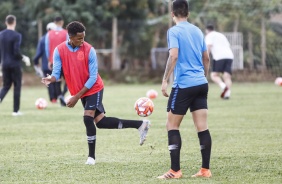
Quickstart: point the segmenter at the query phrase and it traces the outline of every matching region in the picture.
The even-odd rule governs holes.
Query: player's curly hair
[[[66,27],[66,28],[68,32],[69,36],[74,36],[78,33],[81,33],[85,31],[86,29],[84,25],[80,22],[76,21],[72,21],[74,22],[70,22]]]
[[[172,6],[172,10],[175,16],[178,17],[187,17],[189,12],[189,6],[187,0],[174,0]]]

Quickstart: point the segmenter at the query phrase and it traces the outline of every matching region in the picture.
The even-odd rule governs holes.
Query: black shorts
[[[172,88],[171,94],[170,94],[167,107],[167,112],[171,111],[173,114],[184,115],[185,115],[188,109],[190,108],[190,112],[192,112],[201,109],[207,109],[207,103],[208,89],[208,85],[207,83],[202,85],[185,88],[184,89],[178,88]]]
[[[95,113],[94,118],[96,118],[99,114],[104,113],[105,113],[105,111],[104,107],[102,103],[103,95],[103,88],[102,90],[96,93],[89,96],[86,96],[82,98],[81,99],[82,104],[85,110],[96,110]]]
[[[220,60],[213,60],[213,64],[212,71],[214,72],[218,72],[222,73],[226,72],[230,74],[232,74],[232,73],[231,69],[233,60],[231,59],[224,59]]]

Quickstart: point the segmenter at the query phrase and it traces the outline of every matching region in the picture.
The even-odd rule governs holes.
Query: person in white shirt
[[[230,47],[230,44],[225,35],[219,32],[215,31],[213,25],[208,25],[206,28],[206,34],[205,41],[207,46],[208,52],[208,53],[212,55],[213,61],[211,76],[212,81],[219,85],[222,90],[222,92],[220,96],[222,99],[229,99],[231,94],[231,89],[232,83],[231,76],[232,72],[231,70],[232,64],[234,57],[233,53]],[[221,75],[222,73],[222,77],[221,79]]]

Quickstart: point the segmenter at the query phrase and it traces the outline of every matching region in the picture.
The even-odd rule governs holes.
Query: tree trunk
[[[172,8],[172,4],[171,0],[169,0],[168,7],[169,20],[168,25],[169,29],[172,25],[171,14]],[[173,84],[174,72],[172,72],[169,78],[169,82],[168,80],[170,86],[171,85]]]
[[[40,40],[40,38],[41,38],[43,34],[42,25],[42,20],[41,19],[37,19],[38,35],[38,40]]]
[[[119,70],[120,68],[120,61],[117,48],[117,34],[118,36],[117,29],[117,18],[115,17],[113,17],[112,28],[112,63],[111,67],[112,65],[112,70]]]
[[[250,68],[250,70],[253,70],[254,68],[254,62],[253,47],[253,36],[252,32],[249,31],[248,34],[248,46],[249,56],[248,61]]]
[[[261,21],[261,59],[262,69],[265,70],[266,68],[266,27],[265,18],[262,14]]]
[[[238,32],[239,22],[240,19],[239,14],[236,14],[236,16],[233,27],[233,32]]]
[[[168,5],[168,16],[169,18],[168,27],[169,29],[172,25],[171,13],[172,9],[172,4],[171,0],[169,0]]]

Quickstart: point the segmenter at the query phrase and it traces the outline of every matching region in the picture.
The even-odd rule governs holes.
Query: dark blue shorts
[[[82,104],[85,110],[96,110],[95,113],[94,118],[96,118],[99,114],[104,113],[105,113],[105,111],[104,107],[102,103],[103,95],[103,88],[102,90],[96,93],[89,96],[86,96],[82,98],[81,99]]]
[[[213,60],[212,71],[215,72],[223,73],[226,72],[230,74],[232,74],[232,70],[231,69],[233,60],[231,59],[224,59],[220,60]]]
[[[172,90],[169,97],[167,108],[167,112],[171,111],[173,114],[184,115],[185,115],[189,108],[190,108],[190,112],[192,112],[201,109],[208,109],[207,104],[208,88],[208,84],[206,83],[207,84],[180,89],[182,88],[172,88]]]

